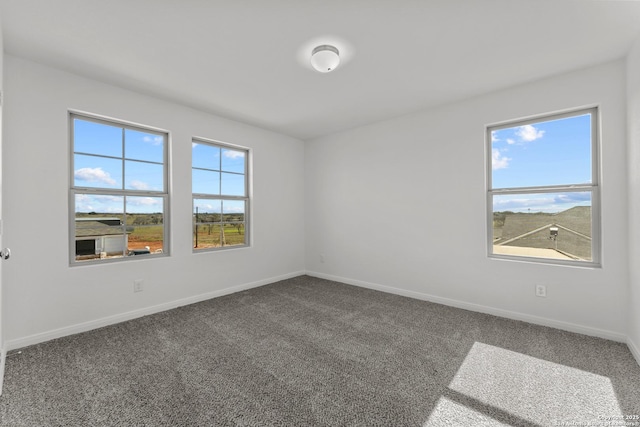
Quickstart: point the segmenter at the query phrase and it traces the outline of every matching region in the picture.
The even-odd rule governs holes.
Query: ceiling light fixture
[[[329,45],[320,45],[313,49],[311,59],[311,63],[315,70],[322,73],[327,73],[333,71],[340,63],[339,51],[336,47]]]

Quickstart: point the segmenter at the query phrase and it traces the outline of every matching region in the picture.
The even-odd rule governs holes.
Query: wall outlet
[[[324,254],[320,254],[319,256],[321,264],[322,263],[326,262],[325,261],[325,256]]]
[[[133,283],[133,291],[135,292],[139,292],[143,291],[144,287],[143,286],[143,279],[135,279]]]
[[[546,297],[547,295],[546,290],[546,286],[544,285],[536,285],[535,290],[535,295],[538,297]]]

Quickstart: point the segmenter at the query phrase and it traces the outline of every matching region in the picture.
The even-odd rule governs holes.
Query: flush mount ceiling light
[[[336,47],[329,45],[320,45],[313,49],[311,59],[311,63],[315,70],[322,73],[327,73],[333,71],[340,63],[339,51]]]

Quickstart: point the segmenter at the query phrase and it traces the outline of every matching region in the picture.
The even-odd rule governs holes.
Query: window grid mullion
[[[193,195],[192,195],[194,199],[208,199],[215,200],[219,199],[228,200],[248,200],[248,196],[243,196],[221,195],[213,195],[209,194],[193,193]]]
[[[73,154],[77,154],[86,156],[102,158],[110,159],[115,160],[122,160],[131,161],[150,164],[159,165],[164,165],[164,162],[158,162],[150,160],[139,159],[126,157],[113,156],[83,152],[74,151]],[[195,169],[199,169],[208,170],[202,168],[193,168]],[[225,172],[228,173],[235,173],[233,172]]]
[[[121,140],[122,149],[122,190],[126,190],[125,177],[126,176],[125,169],[125,164],[126,166],[125,157],[125,130],[123,126],[122,131],[122,142]]]
[[[72,191],[73,190],[79,193],[83,193],[105,195],[123,195],[127,194],[133,196],[137,196],[142,197],[146,196],[151,197],[162,197],[167,195],[166,192],[146,190],[134,190],[112,189],[89,187],[72,187]]]
[[[591,191],[598,185],[590,184],[585,184],[583,185],[555,186],[541,187],[525,187],[503,188],[493,189],[487,190],[493,194],[523,194],[540,193],[563,192],[574,192]]]
[[[246,172],[241,172],[229,171],[213,169],[193,166],[192,169],[195,170],[199,170],[209,172],[216,172],[230,174],[244,176]],[[126,159],[128,160],[132,160],[136,161],[138,160],[132,159]],[[151,163],[153,162],[148,162]]]
[[[218,161],[219,164],[218,165],[220,172],[220,178],[218,183],[219,185],[219,189],[218,193],[221,194],[222,194],[222,148],[220,147],[218,147],[219,152]]]

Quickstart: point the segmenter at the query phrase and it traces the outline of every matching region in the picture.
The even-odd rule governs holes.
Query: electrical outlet
[[[320,258],[320,262],[323,263],[325,262],[325,258],[324,254],[320,254],[319,256]]]
[[[139,292],[143,291],[144,287],[143,286],[143,279],[135,279],[133,283],[133,291],[135,292]]]
[[[546,290],[546,286],[544,285],[536,285],[535,292],[536,296],[541,297],[546,297],[547,295]]]

